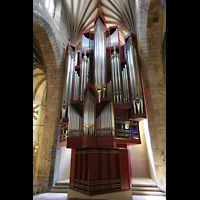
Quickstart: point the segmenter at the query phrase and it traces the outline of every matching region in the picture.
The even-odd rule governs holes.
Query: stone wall
[[[146,102],[149,127],[150,134],[155,166],[157,182],[160,189],[166,191],[166,90],[164,80],[162,61],[162,27],[164,18],[160,0],[150,0],[149,9],[145,1],[141,1],[142,5],[140,7],[141,11],[140,12],[140,24],[139,41],[138,46],[140,55],[141,65],[141,70]]]

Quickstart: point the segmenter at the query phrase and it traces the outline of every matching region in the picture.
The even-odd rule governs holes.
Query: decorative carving
[[[101,20],[98,18],[95,25],[94,30],[95,33],[97,30],[97,26],[100,26],[103,31],[105,32],[105,27]]]
[[[75,60],[75,52],[71,47],[69,44],[68,48],[68,52],[67,53],[71,55],[74,60]]]

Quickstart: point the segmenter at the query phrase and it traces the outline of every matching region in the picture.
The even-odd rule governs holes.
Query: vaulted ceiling
[[[89,30],[94,31],[94,20],[97,13],[99,6],[99,9],[105,17],[107,27],[114,26],[118,25],[119,29],[119,34],[120,40],[123,45],[124,41],[124,36],[128,34],[129,30],[132,32],[135,32],[135,0],[63,0],[67,21],[67,26],[69,27],[68,31],[71,42],[78,44],[81,39],[81,35],[82,31]]]

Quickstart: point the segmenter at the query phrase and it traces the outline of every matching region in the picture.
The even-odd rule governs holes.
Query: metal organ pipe
[[[73,73],[74,65],[73,58],[71,58],[71,64],[70,68],[71,66],[70,73],[70,83],[68,87],[69,87],[69,91],[68,100],[68,106],[70,103],[72,90],[72,86],[73,78]]]
[[[79,88],[79,77],[77,73],[77,71],[75,71],[75,75],[74,78],[75,76],[74,85],[74,100],[78,100]]]
[[[110,103],[108,103],[101,113],[100,115],[101,117],[101,135],[113,135],[114,125],[114,120],[113,105],[111,101]]]
[[[125,68],[122,72],[122,81],[123,85],[124,97],[124,103],[128,102],[126,101],[127,99],[126,95],[126,91],[125,78]]]
[[[134,111],[135,115],[137,113],[142,113],[144,112],[143,107],[143,98],[141,84],[139,73],[137,56],[135,43],[134,42],[132,38],[132,36],[130,36],[126,44],[127,57],[128,61],[129,71],[130,75],[130,79],[131,93],[132,97],[131,100],[133,104]]]
[[[136,88],[137,84],[136,79],[136,68],[133,58],[133,46],[131,43],[130,48],[130,54],[131,66],[132,70],[133,82],[134,96],[135,99],[137,95],[137,89]]]
[[[84,62],[84,78],[83,91],[85,87],[86,86],[87,78],[87,64],[88,63]]]
[[[129,93],[128,84],[127,71],[127,67],[126,64],[122,72],[123,87],[124,95],[124,100],[125,104],[127,102],[129,102]]]
[[[105,97],[105,92],[103,89],[105,81],[105,41],[104,36],[105,28],[100,19],[98,18],[96,22],[94,30],[95,34],[95,89],[97,89],[99,83],[100,87],[99,90],[100,96],[101,97]]]
[[[97,68],[98,70],[97,65],[97,52],[96,54],[97,50],[97,42],[95,42],[95,86],[94,86],[96,90],[97,88]],[[95,41],[97,41],[97,34],[95,34]]]
[[[80,95],[80,99],[83,100],[83,95],[84,89],[86,85],[88,80],[88,75],[87,77],[89,70],[89,57],[88,59],[85,52],[85,54],[83,58],[82,57],[81,66],[81,88]]]
[[[128,80],[127,69],[127,65],[125,65],[125,79],[126,91],[127,95],[126,93],[127,98],[127,102],[130,102],[129,95],[129,87]]]
[[[113,89],[113,93],[114,103],[122,103],[121,88],[121,82],[120,69],[120,65],[119,56],[115,49],[115,46],[114,48],[114,52],[111,56],[111,61],[112,75]]]
[[[122,103],[122,99],[121,90],[121,82],[120,69],[119,58],[119,54],[117,54],[116,59],[116,64],[117,62],[116,68],[117,66],[117,71],[118,75],[117,75],[119,78],[119,82],[118,80],[119,88],[118,86],[119,90],[119,96],[120,98],[119,103]]]
[[[112,72],[112,76],[113,90],[113,95],[114,103],[116,103],[115,89],[115,79],[114,66],[113,59],[111,59],[111,66],[112,70],[111,68]],[[112,57],[111,56],[111,58],[112,58]]]
[[[84,100],[84,135],[94,135],[94,107],[95,103],[94,105],[94,98],[90,92],[88,91],[87,91],[85,96],[86,100]]]
[[[68,115],[69,119],[68,124],[68,130],[69,134],[71,137],[78,136],[79,130],[79,115],[71,105],[68,108]]]
[[[76,74],[77,76],[76,71],[74,71],[74,94],[73,99],[76,100],[76,92],[77,88],[76,90],[77,78]]]
[[[113,64],[115,79],[115,86],[116,90],[115,91],[117,100],[116,104],[117,103],[119,102],[119,98],[118,85],[118,79],[119,77],[117,75],[117,70],[116,63],[115,54],[114,54],[113,58],[113,62],[114,66]]]
[[[135,63],[136,73],[137,86],[138,90],[138,94],[139,98],[140,98],[142,94],[141,90],[142,92],[141,85],[140,78],[138,66],[138,62],[137,57],[136,49],[134,46],[133,50],[133,54],[135,59],[134,58]]]
[[[102,88],[103,88],[105,81],[105,43],[104,32],[103,31],[101,32],[102,36]],[[103,91],[103,98],[105,98],[105,94]]]
[[[67,73],[66,78],[66,86],[65,97],[64,102],[62,108],[62,118],[65,118],[67,108],[71,99],[72,88],[73,76],[74,65],[75,53],[71,47],[69,46],[68,45],[68,50],[67,54],[68,52],[67,59],[67,65],[66,63],[67,68],[66,73]]]

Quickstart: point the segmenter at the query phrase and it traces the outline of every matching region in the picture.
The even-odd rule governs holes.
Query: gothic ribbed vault
[[[77,0],[63,0],[66,14],[67,18],[67,25],[69,28],[69,36],[72,43],[78,44],[81,39],[81,35],[82,31],[90,30],[93,31],[94,29],[94,20],[97,13],[98,7],[106,19],[106,23],[107,27],[114,26],[118,25],[119,31],[120,43],[124,45],[124,36],[128,34],[129,30],[135,34],[135,0],[83,0],[85,1]]]

